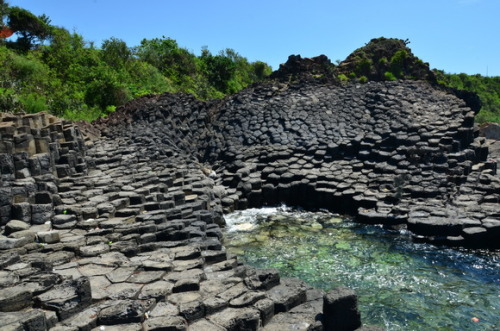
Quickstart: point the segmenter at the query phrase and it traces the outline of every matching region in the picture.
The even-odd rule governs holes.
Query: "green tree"
[[[259,81],[264,79],[271,74],[272,70],[272,69],[269,65],[264,62],[260,61],[257,61],[252,63],[252,72],[254,76],[254,81]]]
[[[468,75],[464,73],[456,74],[448,74],[441,70],[434,70],[438,82],[446,86],[452,87],[461,90],[465,90],[477,93],[481,101],[482,105],[480,112],[476,117],[476,121],[480,123],[485,122],[500,122],[500,77],[486,77],[478,74],[474,75]]]
[[[106,40],[102,43],[101,50],[101,58],[109,65],[116,68],[123,68],[127,62],[131,59],[132,55],[131,51],[123,40],[113,37]]]
[[[0,25],[11,24],[17,31],[17,40],[0,46],[0,108],[5,111],[25,111],[32,112],[47,110],[56,115],[75,120],[81,119],[92,120],[107,114],[118,106],[133,98],[152,93],[173,92],[191,93],[202,99],[220,98],[226,94],[235,92],[256,81],[265,78],[272,69],[263,62],[251,63],[232,49],[227,49],[214,56],[208,50],[199,57],[179,46],[175,40],[165,37],[148,40],[144,39],[138,47],[129,48],[123,40],[111,37],[103,42],[99,50],[91,43],[85,42],[83,36],[70,32],[64,28],[50,26],[50,19],[44,15],[37,17],[28,11],[18,7],[9,8],[5,1],[0,0]]]
[[[7,2],[3,0],[0,0],[0,28],[2,28],[6,26],[6,24],[5,20],[8,14],[8,10],[9,6]]]
[[[96,62],[96,57],[92,56],[88,57],[89,53],[89,49],[86,49],[84,40],[82,36],[76,33],[71,33],[67,30],[63,28],[55,28],[52,35],[50,45],[43,49],[43,58],[45,63],[55,70],[60,78],[64,80],[72,80],[79,79],[76,77],[72,77],[76,68],[77,64],[82,65],[83,63],[91,61]]]
[[[163,37],[161,38],[155,38],[150,40],[146,39],[142,40],[140,45],[135,48],[135,53],[139,59],[149,63],[160,70],[164,75],[180,83],[182,83],[184,76],[190,76],[195,75],[197,71],[196,58],[195,56],[185,49],[179,47],[176,41],[170,38]]]
[[[19,50],[25,52],[34,47],[37,42],[41,44],[45,40],[51,36],[52,28],[50,25],[50,19],[45,15],[37,16],[25,9],[18,7],[9,7],[8,12],[7,25],[19,35],[15,42],[10,43],[11,47]]]
[[[234,77],[236,70],[236,64],[231,56],[230,57],[231,53],[220,52],[219,55],[213,55],[205,47],[202,51],[201,60],[203,64],[205,73],[208,79],[209,83],[222,93],[227,93],[229,86],[230,80]]]

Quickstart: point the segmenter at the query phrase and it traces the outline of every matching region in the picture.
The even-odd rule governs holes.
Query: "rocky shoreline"
[[[341,288],[326,294],[295,279],[281,279],[276,270],[258,270],[244,265],[225,251],[222,241],[223,214],[234,210],[282,203],[351,214],[360,222],[410,229],[415,239],[453,246],[498,249],[500,226],[500,178],[496,173],[497,161],[488,157],[489,140],[479,137],[474,127],[475,106],[424,81],[375,82],[341,85],[323,81],[286,83],[274,81],[255,85],[222,100],[203,102],[183,94],[148,96],[133,101],[91,126],[63,121],[46,114],[0,114],[0,226],[0,328],[7,330],[284,330],[367,330],[376,328],[362,327],[353,291]]]

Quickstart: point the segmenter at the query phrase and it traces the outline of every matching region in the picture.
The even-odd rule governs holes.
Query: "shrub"
[[[391,57],[390,64],[390,71],[398,78],[402,78],[404,74],[403,70],[404,71],[406,59],[408,57],[408,53],[403,49],[399,49],[401,50],[396,51],[394,55]]]
[[[20,96],[19,99],[22,105],[24,110],[29,113],[34,113],[48,110],[47,103],[47,101],[45,97],[34,93],[30,93],[30,94]]]
[[[372,70],[373,61],[367,58],[363,58],[357,65],[356,69],[356,73],[359,75],[366,76],[370,75],[370,74]]]
[[[391,72],[388,71],[384,73],[384,75],[385,79],[389,81],[393,81],[397,80],[396,76]]]
[[[346,75],[342,74],[340,74],[336,77],[342,82],[346,82],[350,80],[349,79]]]
[[[23,107],[18,98],[14,90],[10,88],[0,88],[0,112],[14,112],[21,111]]]

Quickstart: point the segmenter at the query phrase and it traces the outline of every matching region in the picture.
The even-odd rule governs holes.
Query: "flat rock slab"
[[[234,331],[239,330],[258,330],[260,322],[260,314],[258,310],[253,308],[238,309],[232,308],[227,308],[206,318],[214,324],[222,327],[228,330]]]
[[[138,272],[133,272],[127,280],[127,282],[139,283],[142,284],[150,283],[156,281],[160,279],[165,275],[165,271],[140,271]]]
[[[212,323],[205,319],[201,319],[189,325],[190,329],[194,330],[213,331],[226,331],[226,329],[220,326],[218,326]]]
[[[144,331],[142,323],[126,323],[128,324],[110,325],[106,325],[104,331]],[[98,326],[98,327],[92,329],[91,331],[103,331],[102,326]]]
[[[0,330],[18,330],[22,331],[27,330],[46,330],[50,325],[47,320],[46,314],[42,310],[35,309],[21,312],[14,312],[8,313],[0,312]]]
[[[287,278],[289,279],[282,279],[280,285],[274,287],[268,291],[268,296],[275,304],[275,313],[285,312],[291,309],[296,306],[305,302],[307,298],[306,292],[308,288],[303,281],[296,279]]]
[[[106,274],[106,277],[113,283],[118,283],[125,282],[137,269],[137,267],[131,267],[121,267],[117,268],[110,272]]]
[[[127,301],[119,301],[111,302],[109,307],[103,309],[99,312],[98,316],[98,320],[99,324],[104,325],[111,325],[131,323],[139,323],[143,322],[145,318],[145,314],[147,310],[146,302],[142,301],[137,301],[135,300],[131,301],[125,300]]]
[[[424,218],[410,218],[408,221],[408,229],[413,232],[420,235],[429,236],[434,236],[438,235],[443,236],[455,236],[460,235],[463,227],[462,224],[455,219],[450,218],[432,217],[426,217]]]
[[[144,331],[162,331],[166,330],[177,331],[184,331],[188,330],[188,326],[187,321],[183,318],[179,316],[166,316],[162,317],[154,317],[149,319],[143,323]],[[190,329],[195,330],[191,327]],[[203,329],[198,329],[201,330]]]
[[[97,264],[91,263],[90,264],[86,264],[78,267],[78,270],[82,275],[87,276],[93,276],[104,275],[112,273],[115,269],[115,268]]]
[[[0,312],[12,312],[17,311],[32,305],[32,293],[27,289],[23,286],[19,285],[18,286],[8,287],[0,289]]]
[[[315,321],[315,316],[311,316],[306,314],[281,313],[274,316],[270,323],[265,326],[262,330],[265,331],[280,331],[295,330],[299,331],[322,330],[324,325],[319,321]]]
[[[48,291],[36,297],[35,298],[35,303],[42,308],[55,311],[60,319],[65,319],[81,311],[90,305],[92,300],[90,282],[87,277],[81,277],[75,280],[68,280]]]
[[[111,285],[106,288],[106,292],[109,298],[114,299],[133,299],[137,297],[144,284],[129,283],[123,282],[125,283],[115,283]]]
[[[97,244],[99,245],[84,246],[79,248],[79,254],[83,257],[95,257],[108,252],[110,251],[110,245],[106,244]]]
[[[157,300],[165,298],[168,294],[172,293],[173,288],[173,284],[169,282],[160,280],[152,283],[147,284],[143,286],[139,295],[138,299],[144,300],[149,299],[155,299]]]

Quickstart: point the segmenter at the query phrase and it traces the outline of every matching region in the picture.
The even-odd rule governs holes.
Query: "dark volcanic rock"
[[[36,305],[44,309],[56,311],[60,319],[65,319],[81,311],[90,305],[92,301],[90,283],[87,277],[82,277],[75,280],[66,281],[50,290],[36,297],[35,300]]]
[[[355,292],[349,289],[340,287],[327,293],[324,297],[323,306],[324,322],[325,330],[355,330],[361,326],[360,314],[357,308],[357,298]]]

